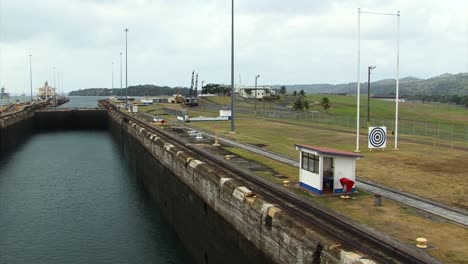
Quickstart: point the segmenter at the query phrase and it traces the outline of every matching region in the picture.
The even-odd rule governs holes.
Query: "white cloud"
[[[124,28],[128,27],[129,61],[129,85],[149,83],[174,86],[190,84],[191,71],[195,69],[206,82],[230,83],[230,1],[208,0],[174,0],[170,1],[154,0],[45,0],[41,1],[21,0],[0,0],[0,83],[13,92],[21,92],[29,89],[29,54],[33,53],[33,81],[36,88],[45,81],[53,79],[53,68],[64,74],[65,90],[93,87],[111,87],[111,65],[114,61],[114,85],[120,87],[119,64],[119,53],[125,50]],[[468,5],[462,0],[409,0],[377,1],[373,0],[327,1],[236,0],[235,35],[236,83],[241,73],[243,84],[252,84],[256,74],[261,74],[260,83],[276,84],[353,82],[356,78],[357,22],[357,8],[367,11],[388,12],[401,11],[401,77],[410,75],[424,78],[447,72],[454,73],[468,71],[467,16]],[[365,68],[369,65],[377,65],[373,78],[379,79],[395,77],[396,33],[396,17],[362,14],[361,51],[362,79],[365,79]]]

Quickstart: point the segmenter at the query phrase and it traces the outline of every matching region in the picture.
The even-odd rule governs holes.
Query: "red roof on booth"
[[[355,153],[341,150],[331,148],[323,147],[312,146],[310,145],[297,144],[294,146],[298,147],[315,151],[319,152],[319,154],[325,154],[339,156],[345,156],[359,158],[364,156]]]

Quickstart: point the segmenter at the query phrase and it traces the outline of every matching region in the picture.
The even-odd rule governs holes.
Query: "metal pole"
[[[396,88],[396,96],[395,123],[395,147],[394,145],[395,150],[398,150],[398,116],[399,108],[398,110],[399,104],[399,55],[400,35],[400,11],[398,11],[397,14],[397,59]]]
[[[375,66],[369,66],[368,69],[368,88],[367,105],[367,125],[370,126],[370,78],[371,70],[375,69],[377,67]]]
[[[63,72],[62,75],[61,82],[62,96],[64,95],[63,88],[64,90],[63,81]]]
[[[234,0],[232,0],[232,18],[231,37],[231,133],[235,133],[234,113]]]
[[[121,97],[123,97],[122,88],[123,88],[122,81],[122,52],[120,52],[120,85]]]
[[[128,62],[127,43],[127,38],[128,28],[124,29],[125,33],[125,53],[126,73],[126,91],[126,107],[128,111]]]
[[[255,114],[257,114],[257,110],[256,112],[257,108],[256,109],[257,102],[257,95],[258,97],[257,88],[257,80],[260,76],[261,75],[256,75],[255,82]]]
[[[112,91],[114,87],[114,62],[112,62]]]
[[[367,106],[367,124],[369,127],[370,121],[370,78],[371,66],[369,66],[368,69],[368,89]]]
[[[31,54],[29,55],[30,59],[30,95],[31,105],[33,100],[32,91],[32,56]]]
[[[356,135],[356,148],[355,152],[360,152],[359,145],[359,140],[360,120],[360,8],[358,8],[358,48],[357,53],[358,57],[357,66],[357,114]]]

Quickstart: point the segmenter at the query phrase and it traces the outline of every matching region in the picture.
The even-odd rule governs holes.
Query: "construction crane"
[[[194,70],[192,73],[191,85],[190,89],[189,94],[185,99],[184,104],[187,106],[198,106],[197,90],[198,82],[198,73],[196,76],[196,81],[194,86]],[[195,92],[194,90],[195,88]]]

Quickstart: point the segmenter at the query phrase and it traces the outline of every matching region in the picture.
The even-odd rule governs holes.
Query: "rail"
[[[146,123],[124,112],[120,112],[125,119],[135,122],[149,130],[154,132],[180,146],[186,148],[197,155],[229,170],[240,176],[240,179],[247,183],[246,186],[257,191],[256,193],[277,204],[284,210],[293,214],[319,228],[331,236],[335,237],[351,248],[357,249],[378,261],[386,263],[413,263],[417,264],[428,263],[443,263],[438,260],[424,253],[409,247],[387,236],[356,223],[344,216],[310,200],[308,200],[284,188],[267,181],[241,168],[235,166],[222,159],[205,152],[199,148],[186,143],[175,135]],[[108,102],[103,100],[99,104],[117,111],[117,108]]]

